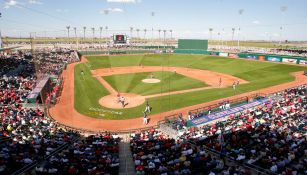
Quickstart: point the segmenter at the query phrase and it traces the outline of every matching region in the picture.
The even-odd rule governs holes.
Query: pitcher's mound
[[[161,82],[161,80],[153,78],[149,78],[147,79],[143,79],[142,82],[147,83],[157,83]]]
[[[145,102],[145,97],[144,97],[140,95],[128,93],[121,93],[121,96],[123,96],[125,100],[125,107],[123,108],[132,108],[141,105]],[[119,109],[123,109],[122,103],[119,102],[118,99],[117,95],[108,95],[103,97],[99,100],[99,104],[104,107],[108,108]]]

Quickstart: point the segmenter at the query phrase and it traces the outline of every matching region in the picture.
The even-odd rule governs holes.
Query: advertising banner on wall
[[[303,65],[307,65],[307,60],[301,60],[300,59],[299,64]]]
[[[265,56],[261,55],[257,57],[259,58],[258,59],[261,61],[265,61]]]
[[[295,64],[297,63],[297,59],[284,58],[283,57],[282,62],[288,63]]]
[[[220,52],[219,55],[220,56],[224,57],[228,57],[228,53]]]
[[[238,58],[238,55],[233,53],[229,53],[229,57],[232,58]]]
[[[256,55],[247,55],[246,58],[249,59],[257,60],[258,59]]]
[[[213,55],[216,56],[220,54],[217,52],[211,52],[210,55]]]
[[[268,62],[269,61],[276,62],[281,62],[281,58],[275,57],[267,57]]]

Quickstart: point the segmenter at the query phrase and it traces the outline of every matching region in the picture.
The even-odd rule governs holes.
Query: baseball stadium
[[[306,121],[307,107],[307,37],[305,33],[307,29],[306,16],[302,12],[307,3],[301,0],[294,3],[289,0],[269,2],[262,0],[250,2],[239,0],[237,5],[230,0],[185,2],[141,0],[105,0],[97,1],[68,0],[64,2],[57,0],[2,0],[0,15],[0,120],[0,174],[45,175],[54,174],[67,175],[208,175],[254,175],[258,174],[277,175],[302,175],[307,173]],[[222,10],[226,14],[212,15]],[[164,4],[163,8],[155,3]],[[258,12],[263,8],[263,14]]]

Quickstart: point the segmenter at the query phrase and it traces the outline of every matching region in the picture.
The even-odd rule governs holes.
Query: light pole
[[[210,40],[212,40],[212,36],[213,28],[209,28],[210,36]]]
[[[154,43],[154,37],[153,39],[154,33],[154,29],[152,25],[151,32],[151,45],[155,44]],[[152,11],[151,14],[152,19],[155,15],[155,12]],[[153,19],[152,21],[154,21]]]
[[[286,6],[281,6],[280,8],[281,14],[282,12],[281,23],[282,23],[280,29],[280,42],[279,42],[281,46],[282,49],[282,34],[284,27],[283,28],[284,18],[285,12],[287,11],[288,7]]]
[[[241,29],[240,24],[241,26],[243,11],[244,13],[244,9],[240,9],[238,12],[240,17],[240,23],[238,29],[238,41],[237,46],[238,44],[238,49],[240,49],[240,37],[239,37]]]

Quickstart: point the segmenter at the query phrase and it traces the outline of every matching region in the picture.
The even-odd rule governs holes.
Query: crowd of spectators
[[[290,89],[278,94],[273,98],[278,98],[277,102],[273,100],[271,102],[256,108],[247,110],[237,115],[231,115],[227,120],[216,122],[210,125],[206,125],[199,129],[191,129],[182,135],[183,138],[192,140],[199,145],[204,145],[208,148],[218,151],[238,161],[256,165],[262,168],[267,169],[274,173],[283,173],[290,172],[303,174],[307,172],[304,168],[307,164],[306,133],[307,129],[306,122],[307,96],[307,86],[305,85],[297,88]]]
[[[36,174],[114,174],[118,174],[119,158],[119,152],[118,144],[120,140],[118,136],[109,134],[108,133],[86,137],[81,137],[79,133],[73,130],[64,128],[45,115],[43,110],[37,107],[33,108],[27,108],[22,105],[27,101],[27,97],[37,83],[36,71],[44,75],[50,75],[56,77],[60,81],[60,74],[66,64],[79,61],[77,52],[68,50],[63,49],[59,50],[41,50],[36,53],[36,58],[32,59],[31,54],[22,52],[0,53],[0,62],[2,66],[0,69],[0,174],[10,174],[22,168],[37,162],[41,162],[35,169]],[[58,80],[48,95],[51,95],[58,92],[60,87]],[[64,146],[68,147],[63,150],[58,150]]]
[[[177,139],[170,138],[160,131],[153,129],[142,132],[137,132],[131,135],[131,148],[137,174],[224,174],[233,174],[236,172],[240,174],[247,174],[251,172],[241,167],[228,167],[225,163],[223,157],[227,157],[241,165],[244,164],[257,167],[260,171],[264,170],[270,173],[281,174],[306,174],[307,160],[306,135],[307,128],[306,121],[307,97],[307,84],[299,87],[280,92],[271,97],[268,102],[262,105],[230,116],[226,119],[205,125],[199,128],[189,128],[184,132],[180,132],[181,136]],[[213,158],[206,150],[210,150],[217,153],[221,156]],[[197,150],[194,146],[198,147]]]
[[[79,58],[77,52],[72,50],[66,49],[60,48],[62,49],[50,49],[44,48],[46,49],[41,49],[36,51],[34,59],[36,70],[38,74],[49,75],[57,77],[62,73],[62,71],[67,64],[79,61]]]
[[[137,132],[131,135],[131,146],[132,154],[135,166],[136,174],[145,175],[154,175],[158,174],[163,175],[177,175],[200,174],[208,174],[212,175],[220,173],[221,174],[250,174],[250,171],[240,166],[234,166],[226,165],[223,159],[219,157],[211,155],[205,148],[205,146],[201,146],[197,148],[185,140],[183,139],[177,139],[179,140],[172,139],[165,135],[161,132],[155,129],[151,129],[143,132]]]
[[[48,117],[44,116],[44,111],[36,107],[34,108],[27,108],[22,105],[27,102],[27,97],[37,83],[34,63],[31,54],[28,52],[16,51],[18,52],[0,52],[0,59],[0,132],[0,174],[9,174],[48,155],[60,146],[70,141],[78,136],[78,134],[72,131],[63,129]],[[68,62],[72,61],[70,56],[60,58],[64,61]]]
[[[47,117],[45,117],[43,111],[39,109],[24,108],[21,103],[24,103],[28,94],[32,87],[31,81],[22,81],[18,82],[20,78],[8,78],[7,82],[5,78],[1,80],[1,89],[0,96],[1,100],[0,109],[0,117],[1,121],[0,126],[1,134],[1,138],[9,138],[8,140],[0,143],[0,174],[9,174],[28,164],[29,164],[43,156],[47,155],[64,142],[71,139],[76,134],[69,132],[65,132],[58,128],[56,124]]]
[[[118,174],[119,166],[119,146],[120,138],[116,135],[112,135],[108,133],[101,134],[93,135],[78,140],[72,143],[68,148],[63,150],[57,154],[51,157],[46,161],[36,167],[36,173],[39,174],[106,174],[114,175]]]

